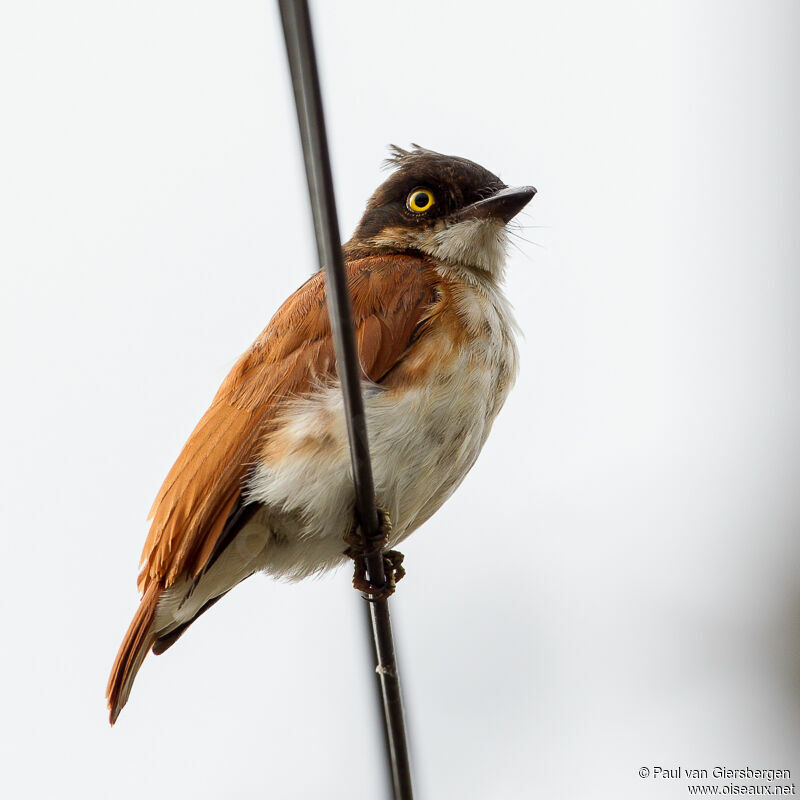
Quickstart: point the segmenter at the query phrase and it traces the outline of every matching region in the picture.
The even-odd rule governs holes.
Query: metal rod
[[[386,578],[382,553],[371,551],[369,540],[378,533],[378,517],[369,451],[351,302],[340,239],[319,81],[307,0],[278,0],[293,86],[314,222],[320,265],[325,268],[328,309],[334,338],[337,366],[344,399],[355,491],[355,511],[364,540],[367,574],[371,584],[376,587],[385,586]],[[395,800],[411,800],[413,796],[405,722],[387,600],[370,602],[373,634],[378,661],[376,668],[381,684],[385,727]]]
[[[394,787],[394,777],[392,765],[392,750],[387,727],[384,724],[383,690],[381,677],[376,670],[369,682],[373,691],[375,704],[373,710],[376,729],[380,731],[383,757],[383,778],[390,789]],[[376,666],[379,662],[379,656],[374,634],[371,608],[372,604],[363,602],[361,598],[357,596],[353,600],[358,603],[358,609],[360,613],[365,644],[369,655],[372,659],[371,663]]]

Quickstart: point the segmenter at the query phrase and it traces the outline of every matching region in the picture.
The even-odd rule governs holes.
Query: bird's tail
[[[153,644],[157,635],[153,628],[157,604],[162,588],[153,580],[146,589],[136,612],[122,642],[111,671],[106,691],[110,716],[110,724],[114,724],[120,712],[127,702],[133,682],[149,649]]]

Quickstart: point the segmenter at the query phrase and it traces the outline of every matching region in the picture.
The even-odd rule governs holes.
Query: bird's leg
[[[378,511],[378,531],[374,536],[368,537],[368,547],[364,547],[364,538],[358,525],[350,529],[344,538],[347,547],[345,554],[354,560],[354,569],[353,586],[359,591],[364,592],[365,598],[372,602],[385,599],[394,593],[397,583],[406,574],[402,565],[404,554],[394,550],[383,551],[388,544],[392,528],[391,521],[387,512],[379,506]],[[383,586],[375,587],[367,577],[366,558],[382,551],[386,581]]]

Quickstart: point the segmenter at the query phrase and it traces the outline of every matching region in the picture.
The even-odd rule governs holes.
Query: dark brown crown
[[[497,176],[469,159],[445,155],[414,145],[410,151],[393,145],[389,148],[391,154],[384,164],[394,171],[378,188],[369,200],[364,214],[353,236],[353,243],[375,236],[388,227],[409,227],[428,224],[433,220],[452,214],[461,208],[493,194],[506,186]],[[436,202],[426,214],[413,214],[406,206],[408,195],[416,188],[426,188],[432,191]]]

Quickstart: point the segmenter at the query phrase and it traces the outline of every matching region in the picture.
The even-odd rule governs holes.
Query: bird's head
[[[529,186],[509,188],[498,177],[474,162],[462,158],[443,155],[414,145],[410,152],[394,146],[387,163],[394,171],[372,196],[352,238],[346,247],[350,254],[375,250],[394,253],[421,252],[444,264],[483,270],[497,278],[502,276],[507,243],[506,225],[535,195],[536,189]]]

